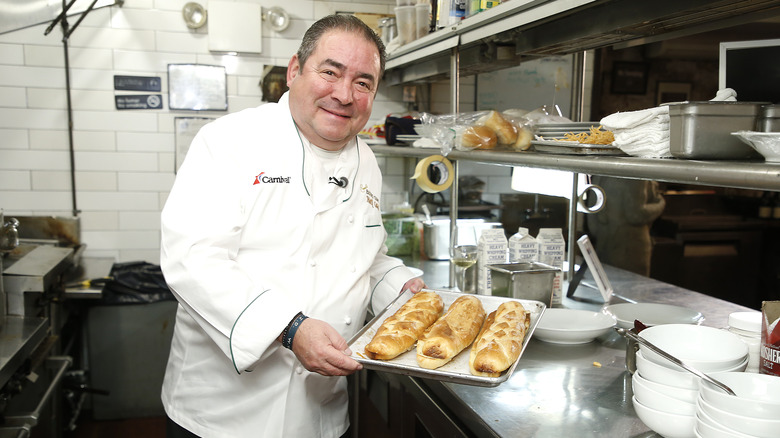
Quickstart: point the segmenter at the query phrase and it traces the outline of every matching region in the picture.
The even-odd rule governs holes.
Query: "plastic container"
[[[760,361],[761,327],[761,322],[762,315],[760,311],[754,311],[750,312],[735,312],[730,314],[728,318],[728,330],[738,336],[748,347],[749,360],[745,372],[752,372],[757,373]]]
[[[416,7],[412,5],[410,6],[400,6],[395,8],[396,21],[399,39],[401,45],[409,43],[416,39]]]
[[[416,38],[421,38],[425,36],[430,32],[431,18],[431,8],[430,4],[426,3],[419,3],[415,5],[416,31]]]
[[[670,152],[675,158],[694,159],[758,159],[763,158],[755,150],[737,138],[731,135],[732,132],[745,130],[749,131],[754,129],[760,108],[766,103],[746,102],[721,102],[705,101],[691,102],[687,101],[676,103],[668,104],[670,120]]]

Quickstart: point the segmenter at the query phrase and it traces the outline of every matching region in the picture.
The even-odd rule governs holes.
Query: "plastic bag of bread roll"
[[[517,126],[505,118],[502,114],[497,111],[489,111],[486,115],[480,118],[477,122],[477,124],[489,128],[495,132],[498,144],[512,146],[516,143],[518,136],[518,130]]]
[[[497,134],[491,129],[485,126],[474,125],[472,126],[465,127],[456,135],[455,142],[455,148],[459,150],[465,150],[465,151],[477,149],[485,150],[494,149],[498,143]]]

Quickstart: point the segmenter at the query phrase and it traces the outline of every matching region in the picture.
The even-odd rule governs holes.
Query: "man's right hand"
[[[323,321],[311,318],[307,318],[302,322],[293,339],[292,350],[303,366],[308,370],[326,376],[346,376],[362,369],[362,365],[350,357],[351,352],[345,339],[331,326]]]

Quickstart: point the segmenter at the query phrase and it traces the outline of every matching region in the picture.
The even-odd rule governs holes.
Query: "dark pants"
[[[179,425],[169,418],[167,418],[166,431],[166,438],[198,438],[198,436]]]

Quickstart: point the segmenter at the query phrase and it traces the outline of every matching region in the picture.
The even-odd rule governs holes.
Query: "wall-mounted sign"
[[[135,91],[149,91],[147,92],[161,91],[161,81],[160,77],[152,77],[130,76],[114,75],[114,90]]]
[[[224,66],[189,64],[168,64],[168,73],[169,108],[173,110],[192,110],[201,111],[205,110],[224,111],[228,110],[226,76],[226,70]]]
[[[119,110],[153,109],[162,109],[162,99],[160,94],[143,95],[139,94],[137,95],[116,95],[115,98],[116,109]]]

